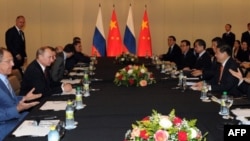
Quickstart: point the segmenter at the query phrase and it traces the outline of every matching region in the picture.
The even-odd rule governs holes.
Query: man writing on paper
[[[41,97],[41,94],[33,94],[34,88],[30,91],[24,96],[16,96],[7,78],[10,73],[11,75],[12,68],[14,65],[13,58],[11,54],[8,50],[4,48],[0,48],[0,141],[1,141],[16,127],[18,123],[22,121],[25,116],[27,115],[27,111],[24,111],[40,103],[38,101],[34,102],[28,102],[30,103],[26,102],[29,101],[37,99]]]

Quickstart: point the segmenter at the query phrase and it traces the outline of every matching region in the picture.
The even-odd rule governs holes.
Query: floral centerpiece
[[[138,57],[136,55],[129,53],[122,53],[121,55],[117,56],[116,55],[116,59],[115,57],[117,63],[124,64],[133,64],[137,62],[138,61]]]
[[[129,86],[133,86],[133,85],[137,86],[141,86],[143,87],[153,83],[156,83],[155,78],[154,78],[152,73],[148,71],[148,69],[143,65],[129,65],[121,69],[117,72],[115,76],[114,83],[119,86],[122,85]]]
[[[168,116],[164,115],[162,115],[156,111],[154,109],[151,116],[146,117],[140,121],[137,121],[136,124],[132,124],[132,131],[128,130],[125,136],[125,141],[201,141],[205,136],[204,134],[202,137],[202,134],[200,130],[195,126],[197,119],[187,120],[184,118],[182,119],[176,116],[175,115],[175,110],[173,109]]]

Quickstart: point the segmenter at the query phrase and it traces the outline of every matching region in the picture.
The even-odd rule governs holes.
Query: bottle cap
[[[67,102],[68,105],[71,105],[72,103],[71,99],[70,101],[69,99]]]
[[[50,130],[55,130],[56,128],[56,126],[55,125],[51,125],[50,128]]]

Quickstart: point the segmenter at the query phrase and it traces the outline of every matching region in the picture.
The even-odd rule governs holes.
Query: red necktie
[[[223,74],[223,72],[224,68],[222,64],[220,67],[220,74],[218,83],[219,85]]]

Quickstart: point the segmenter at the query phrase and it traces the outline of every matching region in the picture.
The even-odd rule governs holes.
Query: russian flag
[[[104,31],[102,17],[101,7],[99,4],[99,9],[97,19],[96,25],[93,38],[92,54],[92,56],[96,56],[101,57],[106,56],[106,41]]]
[[[132,11],[131,5],[130,4],[129,11],[127,20],[126,29],[125,27],[124,43],[125,46],[129,52],[135,54],[136,52],[136,43],[134,29],[134,25]]]

